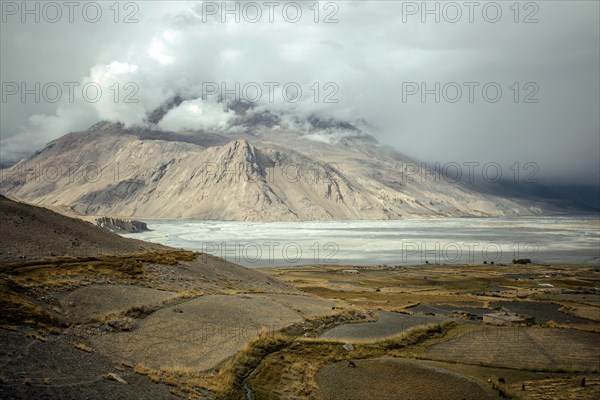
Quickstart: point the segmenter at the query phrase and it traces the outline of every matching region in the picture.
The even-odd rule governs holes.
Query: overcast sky
[[[1,36],[1,162],[12,162],[44,146],[48,142],[69,132],[84,129],[101,120],[119,121],[129,125],[142,124],[147,113],[177,93],[197,98],[208,83],[258,83],[264,90],[260,102],[264,108],[283,109],[303,116],[312,113],[348,120],[362,118],[378,128],[377,138],[409,156],[432,163],[497,162],[507,174],[514,162],[522,166],[531,161],[540,167],[537,176],[548,181],[598,184],[600,165],[600,58],[599,1],[553,1],[521,2],[517,10],[513,1],[476,2],[472,9],[463,2],[427,2],[429,10],[439,9],[439,23],[435,14],[423,14],[422,2],[360,1],[302,2],[302,14],[296,23],[297,9],[293,3],[284,9],[285,1],[272,8],[261,1],[246,6],[241,1],[239,23],[232,14],[223,15],[222,3],[138,1],[120,4],[118,16],[112,2],[77,3],[70,22],[69,9],[61,5],[61,15],[46,3],[28,2],[30,9],[39,8],[39,23],[35,14],[25,14],[20,2],[2,2]],[[223,129],[230,117],[217,103],[187,102],[164,118],[162,129]],[[298,103],[282,97],[281,86],[295,82],[304,92]],[[103,95],[93,104],[94,90],[89,91],[87,101],[82,94],[83,85],[99,84]],[[35,82],[40,84],[39,103],[31,93],[22,100],[22,83],[35,91]],[[271,104],[267,82],[278,82]],[[69,97],[68,82],[75,82],[73,103]],[[420,91],[425,87],[432,91],[422,99]],[[56,85],[62,87],[61,97],[55,94]],[[139,102],[126,104],[126,95]],[[263,16],[254,24],[259,8]],[[324,102],[327,95],[338,103]],[[319,87],[319,96],[315,102],[315,87]],[[435,99],[438,82],[439,104]],[[95,17],[98,6],[103,15]]]

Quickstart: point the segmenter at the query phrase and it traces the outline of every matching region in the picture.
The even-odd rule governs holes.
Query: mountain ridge
[[[117,123],[100,123],[84,131],[70,133],[51,142],[44,148],[4,172],[0,182],[0,192],[30,203],[67,209],[83,215],[114,215],[139,218],[185,218],[254,221],[347,220],[381,220],[411,217],[512,216],[541,214],[539,204],[511,200],[495,195],[479,193],[459,183],[437,178],[423,181],[403,171],[403,165],[417,163],[396,151],[379,144],[374,137],[351,124],[328,119],[314,119],[307,122],[312,128],[303,131],[260,123],[248,127],[243,112],[237,129],[229,132],[188,131],[173,133],[138,127],[128,129]]]

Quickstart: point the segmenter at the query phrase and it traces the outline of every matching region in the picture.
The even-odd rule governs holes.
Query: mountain
[[[420,169],[420,164],[379,143],[367,133],[370,128],[365,122],[351,123],[312,116],[303,120],[265,111],[255,111],[252,107],[238,104],[230,108],[235,112],[235,122],[225,131],[203,131],[163,132],[154,127],[125,129],[120,123],[100,123],[85,131],[70,133],[50,143],[44,148],[12,167],[1,172],[0,191],[16,199],[79,214],[145,218],[190,218],[220,220],[273,221],[324,220],[381,220],[415,217],[509,216],[538,214],[542,211],[536,204],[478,192],[465,185],[447,180],[432,171]],[[153,122],[159,121],[168,110],[160,110],[150,115]],[[180,98],[170,106],[182,103]]]

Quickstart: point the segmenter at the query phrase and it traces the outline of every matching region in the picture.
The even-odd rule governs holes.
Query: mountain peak
[[[245,138],[241,138],[232,141],[228,143],[225,147],[227,148],[227,153],[233,156],[236,155],[243,157],[246,161],[251,162],[256,161],[256,154],[257,152],[256,147]]]

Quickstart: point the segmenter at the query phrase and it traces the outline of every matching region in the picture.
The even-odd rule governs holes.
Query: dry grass
[[[564,313],[570,315],[574,317],[582,318],[598,322],[600,321],[600,310],[597,306],[578,303],[574,304],[570,303],[558,303],[562,306],[558,309]]]
[[[154,370],[150,368],[146,365],[142,363],[137,365],[134,368],[134,372],[138,374],[148,376],[151,380],[153,382],[157,383],[161,381],[162,376],[159,372]]]
[[[407,349],[422,343],[445,336],[455,325],[452,321],[441,324],[432,324],[424,327],[414,328],[403,333],[383,340],[366,340],[352,341],[354,350],[350,352],[343,348],[344,341],[332,339],[310,338],[298,338],[291,345],[279,352],[268,356],[249,379],[249,383],[255,396],[262,399],[275,399],[283,397],[288,397],[300,399],[311,399],[315,397],[317,392],[316,376],[322,366],[346,360],[368,359],[382,357],[391,357],[403,355]]]
[[[175,365],[154,370],[142,364],[137,365],[135,371],[140,374],[147,375],[152,380],[176,387],[179,393],[185,393],[184,397],[195,398],[205,398],[197,392],[198,388],[211,391],[219,398],[232,399],[238,399],[243,391],[242,382],[267,357],[292,345],[298,336],[305,334],[315,334],[340,322],[352,322],[362,321],[369,317],[353,309],[349,310],[340,310],[339,314],[327,316],[317,316],[306,319],[303,323],[295,324],[276,332],[262,328],[254,339],[246,344],[232,357],[224,361],[215,368],[208,371],[198,371],[188,367]]]
[[[205,291],[195,290],[186,290],[179,292],[176,297],[176,300],[182,301],[183,300],[188,300],[205,295]]]
[[[270,333],[266,329],[262,329],[254,340],[246,344],[233,358],[228,360],[217,369],[217,376],[216,385],[210,389],[220,393],[225,393],[230,395],[241,390],[241,381],[247,377],[263,360],[268,355],[285,348],[292,343],[292,339],[284,336],[279,333]]]
[[[85,344],[83,343],[77,342],[79,343],[75,343],[74,346],[75,348],[85,352],[89,353],[93,352],[93,349]]]
[[[571,329],[590,332],[600,333],[600,325],[575,324],[564,324],[558,323],[552,320],[550,320],[544,324],[544,326],[556,328]]]
[[[41,302],[35,299],[35,295],[50,290],[55,290],[84,285],[95,279],[101,279],[105,281],[134,282],[140,281],[143,277],[143,264],[148,263],[155,263],[169,265],[175,264],[179,261],[191,261],[197,257],[199,253],[173,250],[169,251],[123,256],[109,256],[78,258],[65,257],[49,260],[43,260],[0,265],[0,306],[3,311],[0,315],[0,325],[19,324],[26,324],[44,326],[56,326],[65,324],[60,317]]]
[[[173,250],[169,251],[130,255],[126,256],[108,256],[77,258],[66,257],[49,260],[42,260],[0,265],[0,272],[9,276],[23,287],[34,287],[38,286],[49,287],[57,287],[78,282],[91,275],[125,279],[139,279],[143,274],[142,266],[146,263],[156,263],[164,265],[173,265],[180,261],[193,261],[199,254],[194,252]]]
[[[118,324],[121,326],[121,330],[126,330],[133,326],[134,319],[143,319],[156,311],[166,307],[172,306],[188,300],[190,300],[202,296],[206,293],[202,291],[196,291],[188,290],[179,293],[173,298],[165,300],[159,303],[150,305],[139,305],[133,306],[125,310],[115,310],[109,311],[90,321],[115,326]]]
[[[57,315],[29,296],[23,293],[19,293],[20,289],[12,280],[0,278],[0,309],[2,309],[2,313],[0,313],[0,323],[4,326],[12,324],[22,324],[46,326],[53,326],[60,325],[61,321]]]
[[[201,388],[212,391],[218,398],[229,399],[239,399],[242,392],[242,382],[261,362],[266,356],[288,346],[294,340],[279,333],[270,332],[263,327],[255,339],[248,343],[233,357],[226,360],[213,370],[209,371],[197,371],[187,367],[175,366],[167,367],[156,370],[150,368],[143,364],[138,364],[133,371],[139,374],[148,376],[154,382],[158,382],[177,387],[180,392],[184,393],[187,398],[195,399],[204,398],[198,393],[197,388]]]
[[[287,268],[267,269],[264,272],[307,292],[328,299],[341,299],[352,303],[360,307],[393,311],[402,310],[417,303],[451,303],[478,302],[482,307],[487,298],[473,296],[472,292],[481,291],[493,281],[485,275],[494,274],[494,284],[500,284],[506,281],[497,271],[481,267],[462,266],[458,267],[444,266],[425,266],[406,268],[366,267],[351,267],[359,270],[359,275],[347,275],[341,271],[347,267],[337,266],[335,267],[309,267],[298,269]],[[430,279],[424,279],[423,275],[429,275]],[[430,276],[437,276],[433,280]]]
[[[103,314],[97,318],[93,319],[92,322],[96,322],[104,324],[107,324],[117,320],[121,321],[125,323],[130,323],[134,320],[132,318],[127,316],[128,310],[124,311],[126,312],[112,311]]]
[[[280,331],[286,336],[299,337],[304,335],[306,337],[314,337],[320,335],[325,331],[332,328],[337,325],[348,323],[358,323],[375,321],[378,317],[373,313],[362,313],[353,308],[338,308],[339,312],[332,315],[318,315],[307,317],[304,320],[303,324],[294,324],[284,328]]]
[[[160,382],[177,388],[177,392],[191,399],[205,398],[200,390],[208,390],[221,399],[238,399],[244,397],[243,383],[246,378],[256,398],[276,398],[273,394],[285,391],[306,399],[312,398],[317,389],[316,376],[322,365],[343,360],[370,358],[401,355],[404,350],[425,341],[443,336],[456,325],[452,321],[441,324],[433,324],[425,327],[412,329],[400,335],[378,341],[353,341],[355,349],[351,354],[342,348],[343,342],[330,339],[304,338],[296,338],[277,332],[272,332],[262,329],[257,337],[248,343],[233,356],[210,371],[197,371],[189,367],[173,366],[155,370],[143,364],[138,364],[134,369],[136,373],[147,376],[154,382]],[[281,355],[285,361],[282,366]]]
[[[31,332],[24,335],[28,338],[33,338],[37,340],[42,342],[46,342],[46,339],[41,333],[37,332]]]

